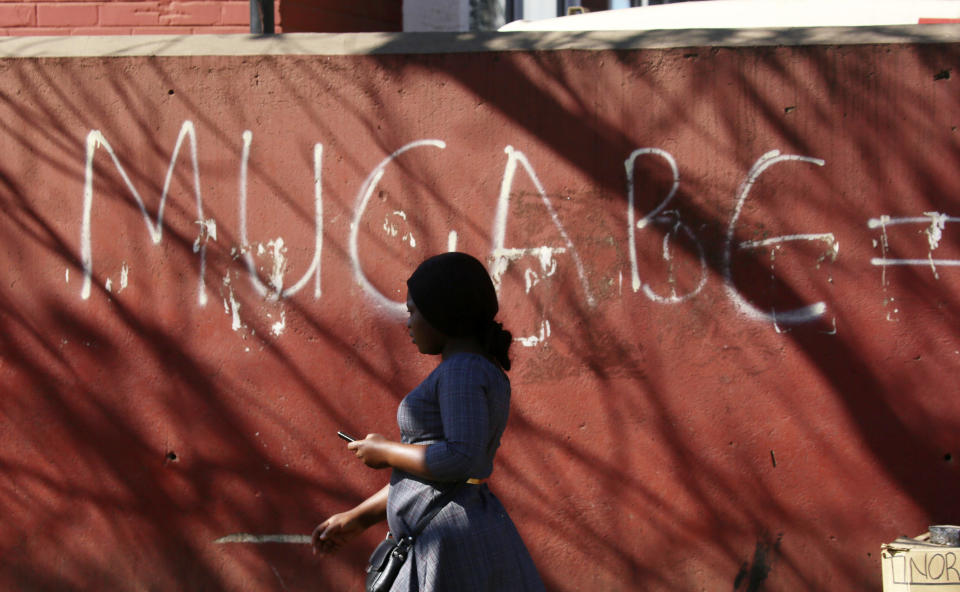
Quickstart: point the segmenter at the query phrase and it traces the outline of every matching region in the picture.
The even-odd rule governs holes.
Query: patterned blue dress
[[[398,409],[398,422],[404,443],[427,444],[426,463],[436,481],[428,481],[395,469],[392,474],[387,506],[387,519],[391,533],[402,536],[408,534],[447,487],[470,478],[486,478],[492,473],[494,456],[507,423],[511,385],[505,374],[485,357],[462,352],[448,357],[419,385],[404,398]],[[453,499],[433,519],[415,541],[413,550],[390,592],[512,592],[543,591],[544,587],[524,543],[503,506],[486,485],[462,485]]]

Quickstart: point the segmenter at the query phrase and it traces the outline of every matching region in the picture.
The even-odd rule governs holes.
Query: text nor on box
[[[881,545],[883,592],[918,592],[924,590],[931,592],[960,592],[960,547],[938,545],[928,542],[926,534],[916,538],[900,537],[893,542]]]

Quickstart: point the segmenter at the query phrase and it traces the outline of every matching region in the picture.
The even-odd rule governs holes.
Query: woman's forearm
[[[407,444],[396,442],[384,443],[385,449],[384,453],[385,461],[392,467],[414,475],[428,479],[433,479],[426,462],[426,450],[427,446],[423,445]]]
[[[386,509],[389,485],[383,488],[350,510],[330,516],[316,527],[311,536],[311,542],[315,553],[325,554],[335,552],[345,544],[357,537],[367,528],[386,519]]]
[[[422,478],[432,479],[426,460],[426,446],[422,445],[407,444],[388,440],[380,434],[369,434],[366,438],[352,442],[346,446],[355,453],[366,465],[376,469],[395,468]]]
[[[358,522],[362,524],[364,528],[371,526],[386,519],[387,497],[388,497],[389,485],[388,485],[372,495],[349,511]]]

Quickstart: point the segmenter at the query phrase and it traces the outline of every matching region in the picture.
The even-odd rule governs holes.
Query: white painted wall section
[[[403,0],[403,32],[467,32],[470,27],[470,11],[469,0]]]

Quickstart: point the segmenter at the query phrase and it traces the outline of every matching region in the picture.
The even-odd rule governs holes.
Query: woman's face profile
[[[420,352],[424,354],[435,355],[442,353],[447,340],[445,335],[433,327],[425,317],[421,314],[412,298],[408,296],[406,304],[409,315],[407,322],[408,333]]]

